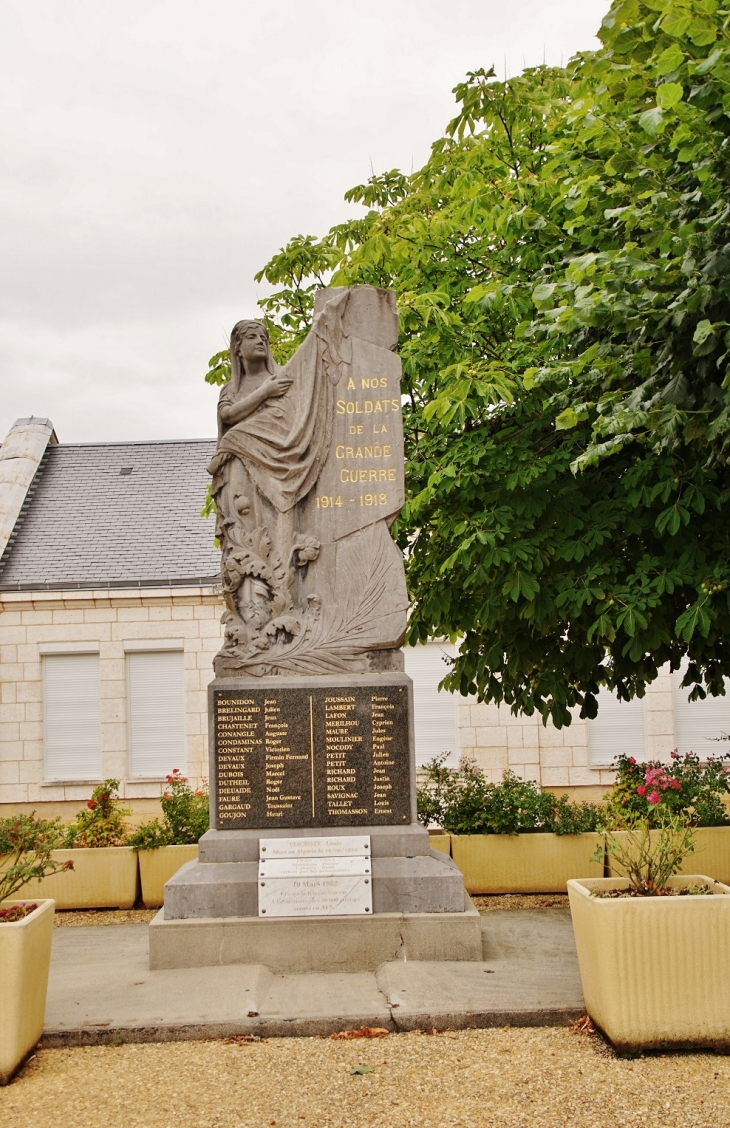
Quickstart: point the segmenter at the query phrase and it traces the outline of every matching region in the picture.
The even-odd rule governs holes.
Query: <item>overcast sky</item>
[[[202,437],[214,434],[216,393],[202,381],[208,356],[225,346],[234,321],[255,314],[258,289],[252,276],[287,239],[298,233],[318,234],[362,209],[344,204],[343,193],[375,171],[418,168],[454,111],[452,89],[470,69],[492,65],[511,74],[543,61],[560,65],[579,49],[591,49],[607,0],[241,0],[3,0],[0,21],[0,239],[0,440],[17,416],[50,416],[62,442]]]

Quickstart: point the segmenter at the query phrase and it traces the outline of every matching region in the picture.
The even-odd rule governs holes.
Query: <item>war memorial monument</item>
[[[211,828],[199,842],[199,859],[184,866],[165,886],[165,905],[149,928],[151,968],[258,962],[280,972],[369,970],[390,959],[481,960],[480,922],[452,859],[430,850],[427,831],[417,822],[412,685],[404,670],[402,646],[406,625],[407,601],[402,554],[389,533],[405,497],[397,317],[394,292],[358,286],[319,291],[311,333],[284,368],[274,365],[265,326],[255,321],[239,321],[231,335],[231,377],[218,399],[218,445],[210,466],[222,560],[225,636],[209,689]]]

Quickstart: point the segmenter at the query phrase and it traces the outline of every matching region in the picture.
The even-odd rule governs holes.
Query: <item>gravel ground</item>
[[[54,915],[54,927],[60,927],[104,926],[123,924],[132,924],[149,923],[159,910],[132,909],[130,910],[86,910],[56,911]]]
[[[707,1054],[666,1055],[632,1060],[619,1060],[599,1037],[562,1029],[475,1030],[434,1035],[400,1034],[370,1040],[276,1039],[250,1044],[217,1041],[41,1050],[9,1087],[0,1091],[0,1122],[4,1128],[77,1128],[303,1128],[405,1128],[412,1125],[499,1128],[720,1128],[730,1125],[730,1059]],[[353,1075],[358,1066],[372,1071]]]
[[[568,909],[569,905],[567,892],[566,894],[517,894],[495,895],[473,895],[472,899],[479,912],[484,913],[499,910],[526,910],[550,908],[558,907]]]
[[[159,910],[134,909],[132,910],[85,910],[59,911],[55,913],[54,923],[56,927],[104,926],[117,924],[149,923]],[[511,894],[505,895],[473,896],[473,900],[480,913],[508,909],[537,909],[559,907],[568,908],[568,894],[535,894],[525,895]]]

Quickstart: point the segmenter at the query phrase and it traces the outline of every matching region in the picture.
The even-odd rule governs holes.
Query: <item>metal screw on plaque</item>
[[[369,912],[370,910],[366,905],[365,910],[365,912]]]
[[[364,879],[364,884],[368,884],[369,883],[367,878]]]
[[[263,881],[261,882],[260,883],[260,887],[265,887],[265,882]]]
[[[265,914],[267,910],[265,909],[261,909],[261,913],[264,914]]]

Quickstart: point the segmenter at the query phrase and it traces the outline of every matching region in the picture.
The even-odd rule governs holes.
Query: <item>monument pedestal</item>
[[[218,679],[210,685],[211,804],[214,827],[200,839],[198,860],[184,865],[165,886],[165,904],[150,930],[150,967],[163,968],[244,962],[262,963],[276,971],[366,970],[392,959],[481,960],[480,918],[466,895],[462,875],[450,858],[430,849],[428,831],[416,821],[411,681],[404,673],[389,674],[302,678]],[[328,834],[343,842],[367,838],[372,905],[360,915],[324,915],[263,917],[259,912],[261,839],[272,842],[321,839]]]
[[[466,894],[462,893],[464,907],[461,912],[435,913],[376,913],[370,917],[282,917],[267,919],[240,917],[165,919],[164,910],[160,911],[149,926],[150,969],[161,969],[239,964],[263,964],[275,973],[322,973],[375,971],[381,964],[396,960],[441,961],[478,961],[482,959],[480,915]]]
[[[450,858],[429,848],[427,831],[419,825],[338,828],[337,837],[371,837],[373,916],[282,917],[266,919],[258,918],[258,863],[260,838],[292,838],[292,830],[209,831],[200,841],[200,859],[186,864],[165,886],[165,905],[150,927],[150,967],[154,969],[236,963],[261,963],[278,972],[371,970],[392,959],[445,960],[480,960],[482,956],[479,915],[464,890],[462,875]],[[321,828],[308,828],[295,832],[297,837],[321,837]]]

